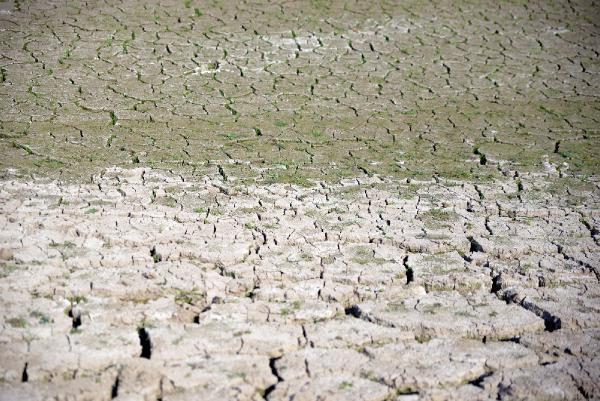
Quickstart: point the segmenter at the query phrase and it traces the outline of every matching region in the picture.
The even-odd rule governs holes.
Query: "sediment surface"
[[[600,395],[600,271],[599,6],[592,2],[326,2],[209,2],[192,0],[154,3],[128,1],[0,2],[0,400],[424,400],[594,400]]]

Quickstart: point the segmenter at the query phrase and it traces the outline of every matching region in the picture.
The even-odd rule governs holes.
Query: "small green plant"
[[[50,247],[57,248],[71,248],[75,247],[75,245],[74,243],[70,241],[66,241],[62,243],[57,243],[52,241],[50,244]]]
[[[375,257],[373,250],[367,247],[360,247],[356,249],[354,257],[352,259],[353,262],[362,265],[373,263],[384,264],[382,263],[388,262],[384,259]]]
[[[423,217],[437,221],[450,221],[454,219],[455,219],[456,215],[454,212],[444,210],[437,208],[433,208],[421,214]]]
[[[205,294],[196,289],[190,290],[177,290],[175,297],[175,302],[179,304],[186,304],[193,305],[197,303],[205,298]]]
[[[38,319],[39,324],[45,324],[52,323],[53,321],[49,316],[39,311],[35,310],[30,313],[30,316],[36,319]]]
[[[521,274],[525,274],[534,267],[533,266],[531,263],[524,263],[519,266],[519,271]]]
[[[456,314],[454,315],[465,317],[476,317],[475,315],[467,311],[459,311],[454,313]]]
[[[22,317],[13,317],[15,318],[11,318],[7,319],[7,323],[11,325],[12,327],[17,328],[25,328],[27,325],[27,321]]]
[[[168,196],[164,196],[157,199],[157,202],[163,206],[174,207],[177,205],[177,201],[174,197]]]
[[[17,266],[12,264],[4,264],[0,265],[0,278],[4,278],[8,276],[17,269]]]
[[[14,142],[12,143],[13,147],[16,148],[24,150],[28,155],[33,155],[35,154],[31,148],[26,145],[21,144]]]
[[[155,324],[154,324],[151,322],[146,320],[146,318],[144,318],[137,326],[137,331],[155,328]]]
[[[432,337],[430,335],[423,333],[422,333],[415,336],[415,340],[420,343],[425,343],[430,341]]]
[[[218,216],[223,215],[223,211],[217,208],[213,208],[215,207],[209,209],[210,213],[210,214],[214,216]]]
[[[341,390],[347,389],[353,387],[353,383],[351,382],[346,381],[342,381],[342,383],[340,383],[339,388]]]
[[[442,306],[442,304],[436,302],[436,303],[428,305],[425,305],[422,310],[423,310],[424,313],[429,314],[435,314]]]
[[[67,300],[72,304],[78,304],[83,303],[87,301],[87,298],[83,295],[72,295],[67,298]]]

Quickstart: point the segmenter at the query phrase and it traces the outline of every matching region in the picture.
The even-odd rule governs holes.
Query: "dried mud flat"
[[[0,2],[1,75],[0,163],[0,400],[530,400],[600,400],[600,298],[599,75],[597,4],[584,2],[526,3],[311,2],[262,3],[187,1],[151,5],[134,2]]]
[[[597,210],[588,206],[572,206],[561,197],[551,196],[543,180],[521,178],[522,191],[512,182],[476,186],[454,182],[405,183],[355,180],[307,189],[279,184],[268,186],[236,186],[223,183],[219,176],[195,182],[145,169],[111,169],[87,184],[5,181],[0,192],[2,207],[3,278],[1,282],[4,325],[2,336],[2,399],[28,399],[58,396],[62,399],[195,399],[391,399],[571,399],[593,398],[598,392],[599,310]],[[597,188],[576,193],[596,205]],[[523,200],[521,193],[540,195]]]

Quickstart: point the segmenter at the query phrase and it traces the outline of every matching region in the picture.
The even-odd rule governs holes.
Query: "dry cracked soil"
[[[0,400],[98,401],[287,400],[431,401],[443,400],[600,400],[600,5],[594,1],[276,1],[49,1],[0,1]]]

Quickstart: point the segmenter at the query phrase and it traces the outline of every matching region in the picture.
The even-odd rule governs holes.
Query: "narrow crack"
[[[492,278],[492,284],[490,292],[496,294],[501,290],[502,290],[502,278],[500,273]]]
[[[502,295],[502,299],[509,303],[514,303],[533,313],[544,320],[545,327],[546,331],[551,332],[561,329],[562,325],[561,319],[557,316],[537,305],[526,297],[521,298],[521,297],[515,290],[507,290]]]
[[[120,382],[120,372],[119,372],[116,377],[114,383],[112,384],[111,391],[111,399],[113,399],[117,398],[119,390]]]
[[[469,240],[470,244],[470,252],[484,252],[484,250],[481,244],[475,240],[472,236],[470,236],[466,238]]]
[[[26,362],[23,369],[21,377],[21,382],[27,382],[29,381],[28,366],[28,362]]]
[[[77,310],[73,308],[75,307],[71,306],[68,312],[68,318],[69,316],[72,320],[72,329],[74,330],[78,329],[81,325],[82,324],[81,317],[81,311]]]
[[[152,349],[152,345],[150,337],[148,332],[145,328],[141,327],[143,328],[138,329],[138,335],[140,343],[141,348],[141,352],[140,357],[142,358],[151,359]]]
[[[268,400],[270,394],[274,391],[278,384],[284,381],[284,380],[280,375],[277,369],[276,364],[276,362],[282,357],[277,357],[273,358],[269,358],[269,366],[272,374],[277,378],[277,382],[266,388],[264,392],[263,399]]]
[[[408,255],[404,257],[403,261],[403,265],[405,269],[406,273],[406,283],[407,285],[414,281],[414,270],[408,264]]]
[[[484,373],[475,379],[472,380],[468,382],[469,384],[473,385],[482,389],[484,389],[483,383],[485,380],[487,378],[493,375],[493,372],[486,372]]]
[[[150,255],[155,263],[162,261],[162,255],[156,251],[156,246],[153,246],[150,251]]]

